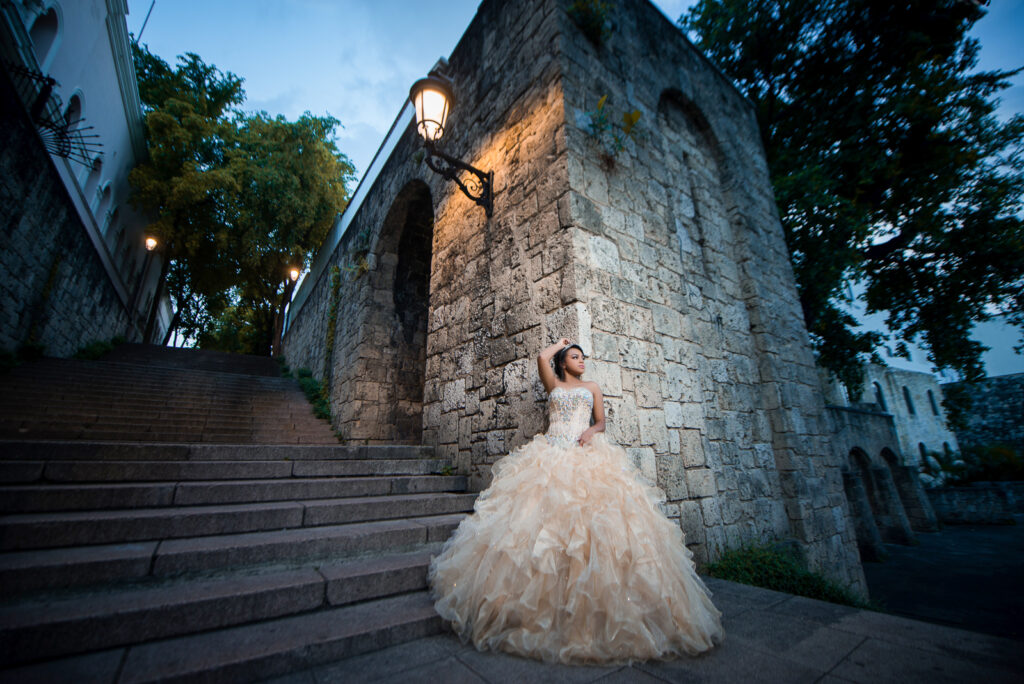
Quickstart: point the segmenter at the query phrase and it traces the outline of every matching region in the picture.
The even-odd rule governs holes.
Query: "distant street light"
[[[291,267],[288,271],[288,275],[285,289],[282,295],[281,303],[275,319],[271,352],[271,356],[279,356],[281,352],[281,348],[283,333],[283,326],[286,308],[290,305],[291,297],[296,283],[301,273],[299,268],[295,267]]]
[[[132,296],[131,302],[128,309],[129,315],[129,331],[136,328],[136,322],[137,308],[142,289],[151,264],[153,253],[159,245],[157,238],[150,236],[145,236],[144,244],[146,251],[146,255],[142,269],[140,271]]]

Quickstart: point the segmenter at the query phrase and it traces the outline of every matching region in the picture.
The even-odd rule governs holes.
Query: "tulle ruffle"
[[[695,569],[679,528],[662,515],[658,507],[659,491],[639,481],[624,451],[597,434],[588,446],[563,448],[550,443],[541,435],[494,465],[492,486],[478,497],[474,514],[465,519],[431,565],[429,575],[438,613],[451,623],[458,634],[481,649],[500,650],[556,663],[601,663],[662,658],[704,652],[723,638],[720,617]]]

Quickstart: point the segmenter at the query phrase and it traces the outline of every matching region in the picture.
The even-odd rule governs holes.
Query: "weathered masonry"
[[[829,444],[830,428],[751,106],[655,7],[640,0],[618,2],[608,17],[611,34],[595,45],[576,26],[564,0],[485,1],[448,61],[456,100],[442,144],[447,152],[496,175],[493,218],[417,160],[420,144],[405,114],[358,193],[359,205],[342,219],[337,246],[330,245],[298,295],[284,350],[292,367],[308,366],[330,386],[336,428],[356,443],[417,442],[433,445],[483,488],[491,463],[544,428],[543,393],[533,365],[537,351],[562,335],[577,339],[591,356],[587,374],[605,390],[610,437],[627,448],[644,475],[661,486],[699,561],[714,559],[725,549],[756,540],[797,539],[812,566],[861,591],[865,588],[839,458]],[[639,109],[638,133],[613,155],[592,133],[593,114],[603,96],[610,121]]]

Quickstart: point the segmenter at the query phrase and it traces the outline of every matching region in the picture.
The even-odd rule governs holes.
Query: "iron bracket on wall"
[[[424,142],[427,153],[425,161],[432,170],[445,178],[454,181],[466,196],[484,209],[486,215],[489,219],[493,213],[493,172],[485,172],[470,165],[441,151],[431,142]],[[459,176],[463,170],[469,174],[464,180]]]

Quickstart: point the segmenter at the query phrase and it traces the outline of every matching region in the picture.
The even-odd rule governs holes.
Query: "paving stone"
[[[560,664],[549,664],[536,660],[506,654],[487,651],[482,652],[470,647],[458,651],[456,657],[488,681],[531,682],[544,683],[583,682],[594,682],[618,669],[622,666],[572,666]]]
[[[788,604],[784,602],[765,609],[750,609],[738,616],[726,619],[723,623],[729,638],[740,638],[764,652],[770,653],[820,672],[828,672],[846,657],[865,640],[862,636],[825,627],[817,622],[806,620],[780,612],[780,608]]]
[[[921,650],[901,644],[888,643],[871,637],[862,644],[830,673],[851,682],[873,683],[883,681],[899,682],[903,684],[931,684],[971,682],[984,682],[988,684],[1020,684],[1022,671],[1001,668],[991,664],[984,664],[946,654]]]
[[[315,668],[311,671],[317,684],[333,684],[339,682],[363,682],[386,681],[396,679],[404,681],[404,674],[399,674],[448,658],[463,647],[451,634],[440,634],[411,641]],[[437,684],[442,684],[445,680],[437,680]]]

